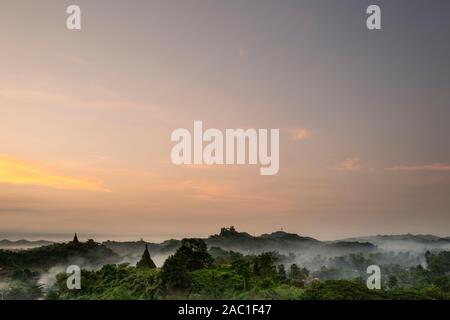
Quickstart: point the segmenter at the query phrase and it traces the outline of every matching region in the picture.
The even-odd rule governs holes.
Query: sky
[[[102,0],[53,1],[0,0],[0,238],[65,239],[77,231],[81,238],[158,240],[213,234],[230,225],[254,235],[282,230],[325,240],[376,234],[427,233],[450,237],[450,89],[450,2],[445,0],[425,1],[307,0],[194,0],[134,1]],[[194,120],[202,120],[205,128],[280,128],[280,170],[275,176],[260,176],[258,166],[175,166],[171,161],[171,132],[178,128],[192,129]],[[82,7],[82,30],[69,31],[66,27],[66,8],[73,3]],[[382,30],[371,31],[366,28],[366,9],[371,3],[381,6]]]

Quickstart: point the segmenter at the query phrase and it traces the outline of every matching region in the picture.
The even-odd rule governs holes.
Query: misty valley
[[[282,231],[256,236],[230,228],[221,228],[220,233],[201,239],[167,240],[161,243],[148,243],[143,240],[126,242],[108,241],[99,244],[93,240],[82,242],[75,236],[73,240],[63,243],[0,240],[0,299],[7,299],[337,299],[450,299],[450,239],[429,235],[393,235],[353,238],[334,241],[320,241],[316,239]],[[70,264],[81,267],[81,288],[77,290],[69,289],[66,269]],[[368,289],[366,282],[368,277],[367,268],[372,265],[380,266],[381,273],[381,289]]]

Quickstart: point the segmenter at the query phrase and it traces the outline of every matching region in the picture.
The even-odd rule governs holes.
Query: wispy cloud
[[[18,160],[3,156],[0,156],[0,183],[23,185],[31,185],[62,189],[72,189],[94,191],[108,192],[109,190],[102,186],[101,182],[93,179],[84,179],[60,175],[55,173],[50,170],[29,162]]]
[[[88,108],[111,109],[144,109],[149,107],[149,106],[133,101],[110,97],[111,98],[101,98],[83,97],[79,95],[74,95],[48,90],[50,89],[39,89],[7,88],[3,87],[0,91],[0,98],[5,99],[13,100],[16,102],[25,102],[32,103],[37,101],[41,101],[45,103],[60,106]]]
[[[309,129],[303,128],[291,128],[293,129],[289,129],[290,135],[291,133],[291,137],[294,141],[298,141],[307,139],[311,137],[312,133]]]
[[[347,158],[333,167],[334,170],[343,171],[357,171],[362,169],[363,167],[362,162],[360,158]]]
[[[437,163],[433,164],[420,165],[410,166],[397,166],[390,168],[391,170],[398,171],[450,171],[450,164],[440,163]]]

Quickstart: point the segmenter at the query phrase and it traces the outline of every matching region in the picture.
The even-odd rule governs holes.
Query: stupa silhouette
[[[149,253],[147,243],[145,246],[145,249],[141,259],[137,264],[136,267],[141,268],[147,268],[151,269],[156,268],[156,266],[154,262],[152,260]]]
[[[77,235],[75,232],[74,238],[72,242],[74,244],[78,244],[79,242],[78,237],[77,239]]]

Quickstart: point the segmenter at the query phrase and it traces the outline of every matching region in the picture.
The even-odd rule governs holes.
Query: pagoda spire
[[[145,245],[145,249],[141,259],[137,264],[136,266],[139,268],[147,268],[151,269],[156,268],[156,266],[154,262],[152,260],[149,252],[147,242]]]
[[[79,242],[77,235],[77,233],[75,233],[73,241],[74,244],[78,244]]]

